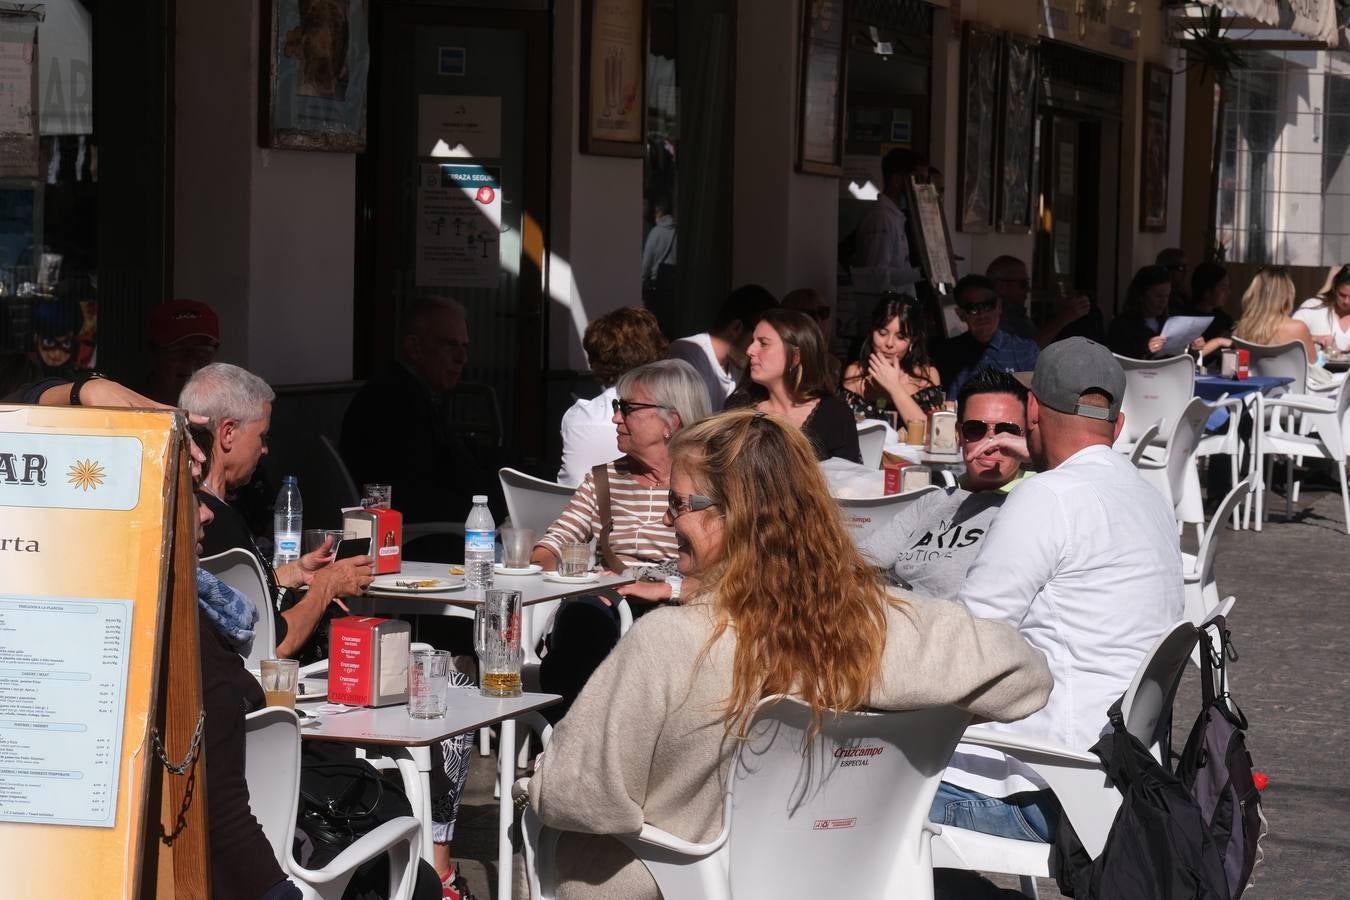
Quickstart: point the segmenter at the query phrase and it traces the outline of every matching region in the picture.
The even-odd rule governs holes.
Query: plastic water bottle
[[[493,568],[495,560],[495,538],[496,526],[487,504],[489,499],[484,495],[475,495],[472,499],[474,505],[465,521],[464,571],[468,589],[485,597],[485,592],[493,587]]]
[[[284,476],[276,501],[274,512],[274,566],[279,566],[298,559],[300,555],[303,520],[302,513],[303,507],[296,476]]]

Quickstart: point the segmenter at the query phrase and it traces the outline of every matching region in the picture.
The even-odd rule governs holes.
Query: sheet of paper
[[[1195,338],[1200,337],[1213,321],[1214,316],[1173,316],[1164,322],[1161,334],[1165,341],[1159,355],[1167,357],[1181,355]]]
[[[107,827],[115,826],[131,615],[130,601],[0,595],[0,821]]]
[[[470,164],[427,164],[421,166],[421,179],[417,196],[416,283],[419,287],[490,288],[498,285],[501,270],[500,259],[502,196],[499,168]]]

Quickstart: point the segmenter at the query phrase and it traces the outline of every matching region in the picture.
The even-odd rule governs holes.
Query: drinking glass
[[[260,662],[260,680],[265,696],[267,706],[281,706],[294,709],[299,665],[297,660],[289,659],[265,659]]]
[[[475,649],[479,657],[481,677],[481,694],[490,697],[513,697],[522,694],[521,672],[523,653],[521,642],[521,591],[493,589],[487,591],[484,601],[476,608],[474,620]]]
[[[317,529],[305,529],[302,536],[302,553],[307,554],[321,548],[327,538],[331,537],[331,543],[329,547],[330,554],[336,550],[337,543],[343,539],[345,533],[341,530]]]
[[[443,718],[446,713],[446,694],[448,686],[451,656],[448,651],[420,649],[413,652],[408,671],[408,712],[411,717],[421,719]]]
[[[904,443],[912,445],[923,445],[925,437],[926,421],[922,419],[910,421],[905,422],[905,434]]]
[[[503,527],[501,531],[504,565],[509,568],[524,568],[530,565],[530,558],[536,538],[536,534],[532,529],[509,527]]]
[[[560,554],[559,575],[575,577],[587,574],[590,569],[590,547],[588,543],[574,542],[565,542],[560,545]]]
[[[371,508],[392,509],[392,487],[388,484],[364,484],[362,488],[363,492],[361,506]]]

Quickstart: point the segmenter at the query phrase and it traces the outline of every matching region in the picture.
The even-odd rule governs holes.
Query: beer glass
[[[487,591],[485,599],[475,610],[474,625],[475,649],[479,658],[481,678],[481,693],[488,697],[513,697],[522,694],[521,671],[523,656],[521,625],[521,591],[493,589]]]
[[[413,652],[408,671],[408,710],[411,717],[421,719],[443,718],[446,713],[446,701],[451,655],[448,651],[419,649]]]

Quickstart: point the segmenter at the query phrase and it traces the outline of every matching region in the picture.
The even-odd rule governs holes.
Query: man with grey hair
[[[468,360],[469,336],[464,306],[450,299],[425,298],[412,301],[400,322],[397,359],[356,393],[345,415],[338,448],[355,482],[391,484],[393,506],[403,514],[405,522],[462,521],[469,511],[473,494],[499,495],[498,477],[481,463],[470,441],[452,425],[451,402]],[[452,550],[436,547],[438,557]]]
[[[179,404],[191,413],[207,417],[210,445],[198,497],[211,511],[212,519],[203,532],[202,556],[212,556],[233,548],[246,549],[255,556],[267,578],[272,602],[278,656],[309,661],[326,657],[326,639],[311,640],[332,603],[340,605],[342,596],[359,594],[372,579],[372,560],[368,555],[332,562],[332,547],[321,548],[275,569],[257,546],[241,513],[226,499],[249,481],[267,449],[266,442],[274,392],[261,378],[235,365],[216,362],[197,371],[184,386]],[[297,591],[305,585],[309,590],[301,596]]]
[[[1056,685],[1045,708],[1020,721],[993,727],[1019,737],[1087,752],[1106,725],[1109,707],[1126,690],[1143,659],[1160,635],[1183,616],[1182,566],[1175,515],[1165,500],[1112,445],[1124,424],[1121,408],[1126,382],[1123,370],[1107,348],[1080,336],[1051,344],[1038,358],[1027,402],[1028,448],[1041,473],[1021,484],[1008,498],[990,528],[957,598],[976,616],[1009,622],[1046,657]],[[933,821],[1026,840],[1051,840],[1055,820],[1053,795],[1032,771],[1002,754],[961,745],[953,757],[930,814]]]

